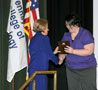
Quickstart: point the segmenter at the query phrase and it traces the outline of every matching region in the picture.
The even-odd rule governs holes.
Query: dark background
[[[57,45],[57,42],[60,41],[65,31],[68,31],[65,26],[65,18],[68,14],[73,13],[79,16],[80,17],[82,26],[87,29],[92,33],[93,33],[93,0],[47,0],[47,17],[49,24],[49,35],[51,43],[53,50],[54,50]],[[52,70],[57,70],[58,72],[58,87],[57,85],[58,90],[69,90],[67,89],[66,74],[66,68],[64,64],[64,63],[60,66],[56,66],[51,62],[50,61],[50,65],[49,69]],[[52,80],[52,76],[49,76],[49,82],[48,82],[49,84],[47,85],[52,86],[47,89],[52,90],[53,90],[52,87],[53,87],[52,84],[53,86]]]
[[[65,26],[65,22],[64,20],[66,15],[70,14],[71,13],[76,13],[80,17],[82,21],[82,25],[83,27],[88,29],[92,34],[93,32],[93,0],[39,0],[40,17],[48,20],[49,24],[49,36],[51,43],[52,49],[54,50],[57,45],[57,42],[60,41],[65,31],[67,31],[66,27]],[[8,19],[10,3],[10,0],[0,0],[0,34],[0,90],[12,90],[12,84],[7,82],[6,79],[7,71],[8,53],[8,35],[6,31]],[[66,83],[66,74],[65,70],[66,68],[63,63],[61,66],[55,66],[51,61],[50,64],[49,70],[57,70],[58,72],[58,90],[67,90]],[[25,81],[25,76],[26,68],[16,73],[16,74],[14,78],[14,84],[15,84],[14,88],[16,88],[13,90],[18,90],[20,87]],[[48,82],[49,80],[48,85],[49,85],[48,90],[53,90],[52,80],[52,76],[47,76],[49,77]],[[24,11],[25,9],[26,0],[22,0],[23,1]]]

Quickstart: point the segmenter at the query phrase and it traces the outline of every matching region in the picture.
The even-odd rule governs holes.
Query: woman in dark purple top
[[[66,68],[67,66],[66,70],[67,74],[68,86],[69,90],[97,90],[96,87],[96,64],[97,66],[96,60],[94,54],[94,39],[90,32],[89,31],[85,29],[80,26],[80,21],[78,17],[74,15],[70,15],[66,18],[65,22],[66,26],[69,31],[70,32],[65,32],[63,37],[62,40],[63,41],[70,41],[70,46],[68,46],[65,48],[65,52],[69,53],[67,55],[61,54],[58,56],[61,57],[64,59],[66,55]]]
[[[52,51],[49,39],[47,35],[48,35],[48,23],[47,21],[42,19],[39,19],[34,22],[33,31],[37,33],[35,35],[31,40],[29,48],[31,59],[30,63],[28,67],[29,74],[29,78],[35,71],[46,71],[48,70],[49,60],[53,61],[55,64],[58,64],[59,60],[58,57],[55,56],[56,53],[58,53],[58,48],[55,49],[54,52]],[[38,75],[35,77],[36,85],[36,90],[47,90],[47,80],[46,82],[47,78],[46,75]],[[32,90],[32,81],[29,86],[29,90]]]

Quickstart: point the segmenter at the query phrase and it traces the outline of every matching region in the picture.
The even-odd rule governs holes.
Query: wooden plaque
[[[70,46],[70,42],[68,41],[59,41],[58,43],[60,54],[67,54],[64,50],[64,49],[66,46]]]

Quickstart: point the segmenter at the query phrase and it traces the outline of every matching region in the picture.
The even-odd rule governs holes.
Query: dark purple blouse
[[[91,43],[94,43],[94,39],[90,32],[87,30],[81,27],[80,26],[79,32],[75,38],[73,42],[72,43],[71,33],[69,32],[65,32],[63,37],[62,40],[63,41],[70,41],[70,46],[75,49],[82,49],[85,47],[83,46]],[[92,67],[97,65],[96,60],[94,54],[95,53],[92,54],[88,56],[82,56],[71,54],[67,54],[66,59],[66,66],[68,66],[70,68],[74,69],[87,68]]]

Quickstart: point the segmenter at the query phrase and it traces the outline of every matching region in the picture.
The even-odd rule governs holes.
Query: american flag
[[[26,8],[24,22],[24,30],[26,34],[28,37],[28,47],[29,47],[30,41],[32,37],[33,37],[35,33],[32,31],[34,22],[35,21],[40,18],[39,15],[38,1],[39,0],[27,0],[26,4]],[[28,50],[28,65],[30,63],[30,59],[29,48]],[[28,78],[28,73],[27,71],[26,81]]]
[[[28,47],[31,39],[34,35],[35,34],[32,30],[33,28],[33,24],[35,20],[39,19],[39,11],[38,4],[38,0],[27,0],[26,7],[25,15],[24,22],[24,28],[25,32],[28,37]],[[30,59],[29,50],[28,52],[28,65],[30,61]]]

